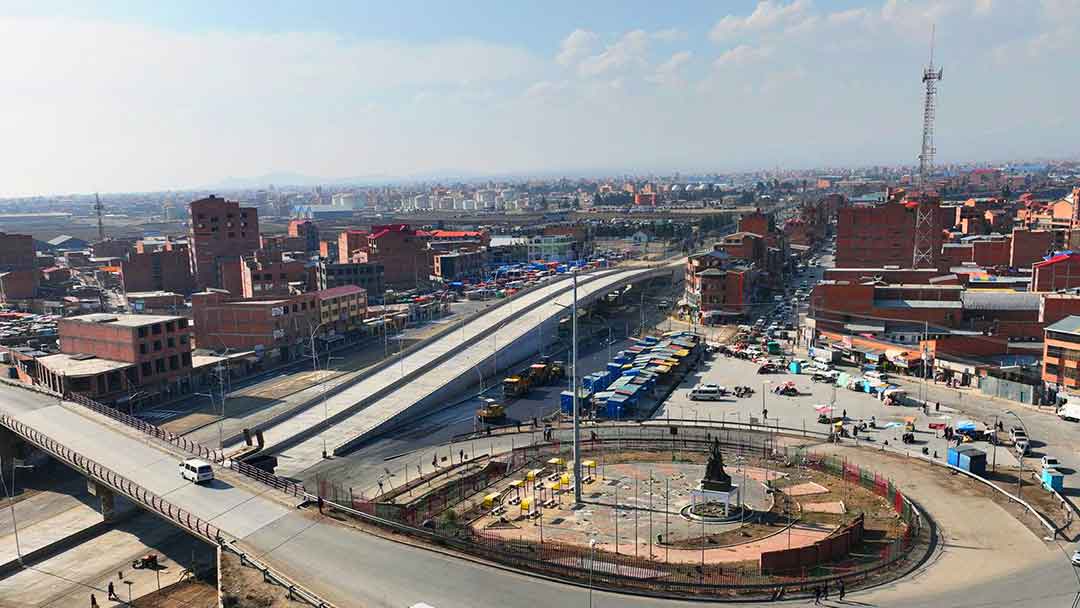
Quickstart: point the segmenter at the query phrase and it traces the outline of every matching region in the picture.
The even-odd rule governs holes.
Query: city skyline
[[[1076,85],[1065,80],[1075,48],[1080,7],[1067,1],[837,2],[784,2],[687,3],[674,9],[642,3],[611,3],[565,10],[478,4],[467,7],[363,6],[331,2],[315,13],[244,3],[198,11],[127,2],[105,2],[91,8],[58,2],[0,8],[0,48],[17,62],[0,79],[14,94],[0,104],[10,142],[0,177],[0,197],[74,192],[194,189],[237,179],[286,172],[328,180],[448,174],[464,176],[618,172],[733,171],[767,167],[914,164],[918,149],[922,92],[918,77],[927,58],[930,25],[936,25],[938,62],[945,67],[938,116],[939,163],[1016,158],[1075,157],[1078,129],[1068,106]]]

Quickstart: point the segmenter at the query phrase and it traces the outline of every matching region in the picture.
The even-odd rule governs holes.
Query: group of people
[[[823,600],[829,600],[829,586],[827,582],[819,586],[816,586],[813,591],[814,595],[814,601],[815,605],[820,605]],[[845,596],[845,587],[842,580],[837,580],[837,595],[839,600],[843,600]]]

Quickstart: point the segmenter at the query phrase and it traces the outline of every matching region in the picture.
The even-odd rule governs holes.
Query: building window
[[[146,327],[139,327],[137,331],[138,336],[139,338],[143,338],[147,336],[147,331]]]
[[[153,374],[151,362],[145,362],[141,364],[141,375],[144,377],[150,376]]]
[[[175,339],[174,337],[168,337],[167,340],[167,347],[171,349],[171,348],[175,348],[176,344]]]
[[[188,327],[188,323],[187,319],[180,319],[178,322],[178,328],[183,329]]]
[[[228,238],[235,238],[236,235],[235,232],[229,232],[228,234]]]
[[[162,329],[161,324],[154,324],[151,328],[151,330],[152,334],[156,335],[160,335],[162,333]]]
[[[188,343],[188,335],[184,334],[179,337],[179,341],[181,345],[184,345]]]
[[[166,323],[166,332],[171,333],[175,331],[175,323],[171,321]]]
[[[160,340],[156,340],[153,344],[153,348],[154,352],[157,352],[162,350],[162,343]]]
[[[159,358],[154,361],[154,365],[156,373],[163,373],[166,371],[165,362],[164,358]]]
[[[192,363],[191,354],[186,352],[181,354],[182,365],[185,367],[191,367]]]
[[[139,346],[139,350],[140,354],[145,354],[149,351],[148,350],[146,343],[140,343]]]
[[[179,368],[179,357],[176,355],[171,355],[169,358],[169,370],[175,370]]]

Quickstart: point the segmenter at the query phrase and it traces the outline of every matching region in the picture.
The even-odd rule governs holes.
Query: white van
[[[694,387],[689,393],[689,398],[694,401],[700,401],[719,400],[727,394],[727,389],[722,386],[714,384],[703,384]]]
[[[864,376],[866,379],[879,382],[885,382],[889,379],[886,373],[877,371],[870,371],[864,374]]]
[[[211,466],[208,462],[197,459],[189,459],[180,463],[180,473],[182,478],[197,484],[210,481],[214,479],[214,474]]]

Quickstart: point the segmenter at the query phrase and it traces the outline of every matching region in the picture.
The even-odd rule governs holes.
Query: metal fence
[[[466,511],[478,506],[482,491],[529,467],[543,468],[549,458],[569,456],[571,445],[567,442],[529,445],[501,455],[479,472],[442,481],[441,487],[405,506],[355,498],[349,489],[324,481],[319,489],[330,502],[351,505],[351,510],[393,522],[396,529],[423,535],[433,542],[522,569],[573,580],[589,578],[597,585],[685,595],[770,594],[780,585],[790,592],[841,579],[850,584],[865,579],[908,556],[922,530],[920,513],[887,478],[843,460],[793,449],[775,448],[769,435],[738,433],[737,442],[725,442],[721,434],[721,448],[726,458],[738,457],[761,459],[765,465],[779,461],[818,470],[863,487],[887,499],[907,526],[904,536],[882,544],[863,544],[862,554],[790,571],[763,573],[757,564],[674,563],[564,543],[515,540],[460,525],[438,515],[451,507]],[[706,451],[718,434],[716,429],[679,429],[678,435],[671,435],[668,427],[642,427],[639,434],[583,441],[583,454],[598,456],[636,451]]]
[[[64,398],[112,419],[152,437],[159,439],[195,456],[215,463],[293,496],[302,498],[306,495],[303,485],[296,483],[235,459],[226,458],[223,452],[208,448],[199,443],[176,434],[76,393],[69,393]]]

